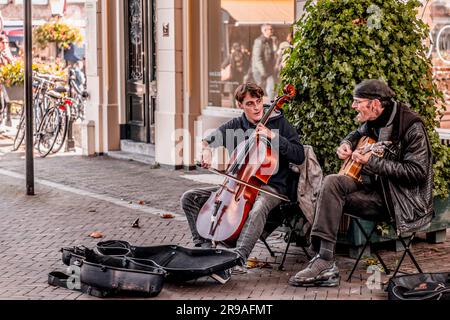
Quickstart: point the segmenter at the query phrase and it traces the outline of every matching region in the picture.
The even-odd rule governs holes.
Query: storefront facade
[[[241,112],[233,106],[230,91],[237,81],[221,80],[221,66],[233,43],[239,43],[250,52],[254,39],[260,35],[262,23],[270,23],[274,29],[274,38],[285,39],[294,20],[297,3],[293,0],[268,1],[195,0],[158,0],[152,1],[136,0],[106,1],[86,0],[87,22],[87,80],[91,96],[86,114],[88,118],[83,125],[83,151],[84,155],[101,154],[112,154],[132,144],[143,150],[159,164],[176,168],[193,167],[195,163],[196,143],[206,130],[214,127]],[[244,10],[253,14],[243,14]]]
[[[87,76],[91,97],[87,113],[87,120],[83,125],[83,151],[85,155],[100,154],[112,154],[133,145],[160,164],[174,168],[190,168],[194,166],[200,140],[205,133],[242,112],[233,103],[232,94],[237,84],[253,78],[250,69],[255,48],[255,41],[261,34],[261,25],[268,24],[273,31],[272,38],[274,54],[286,41],[292,24],[301,13],[305,1],[287,0],[149,0],[87,0],[86,4],[88,37],[87,46]],[[430,52],[434,65],[433,69],[436,79],[446,95],[447,108],[450,104],[449,78],[450,74],[450,10],[448,2],[435,0],[438,5],[428,6],[422,18],[430,25],[434,45]],[[232,53],[239,50],[241,71],[237,77],[227,74],[227,65]],[[450,127],[450,112],[447,112],[442,125]],[[275,70],[273,89],[277,89],[278,75]]]
[[[420,15],[429,26],[430,32],[429,41],[430,39],[430,49],[428,53],[428,57],[431,58],[433,66],[433,73],[435,80],[439,87],[444,92],[445,106],[446,110],[443,118],[441,122],[441,128],[450,128],[450,1],[442,0],[436,0],[432,1],[429,1],[427,6],[420,13]],[[423,1],[421,2],[425,3],[428,1]]]

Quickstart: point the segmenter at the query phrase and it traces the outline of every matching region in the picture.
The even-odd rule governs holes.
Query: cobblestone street
[[[173,171],[165,169],[153,169],[147,165],[129,161],[115,160],[105,157],[86,158],[70,153],[44,159],[35,158],[36,196],[31,197],[25,196],[25,162],[23,153],[8,153],[10,140],[2,138],[0,142],[0,244],[2,248],[0,255],[0,299],[97,299],[77,292],[47,285],[47,273],[56,269],[64,269],[59,248],[82,244],[92,248],[99,240],[88,237],[95,230],[104,234],[103,240],[119,239],[128,241],[132,244],[150,246],[162,244],[175,244],[190,247],[192,243],[188,226],[180,208],[179,200],[183,192],[194,186],[208,186],[204,183],[195,182],[200,172]],[[338,255],[338,265],[341,271],[341,285],[335,288],[294,288],[287,284],[289,277],[299,270],[307,260],[299,247],[292,245],[283,271],[279,271],[276,265],[281,258],[279,253],[276,258],[271,257],[262,243],[258,242],[251,256],[268,263],[273,268],[251,269],[247,274],[234,276],[223,286],[208,277],[181,284],[165,283],[163,290],[155,299],[273,299],[277,300],[330,299],[356,300],[387,299],[387,294],[381,289],[370,290],[365,284],[369,275],[362,263],[358,269],[351,283],[345,281],[354,261],[345,254]],[[421,234],[412,249],[425,272],[450,271],[450,235],[447,231],[447,242],[440,244],[428,244]],[[282,251],[285,245],[282,232],[275,231],[269,238],[269,244],[278,251]],[[382,249],[381,254],[391,267],[402,253]],[[176,218],[168,220],[160,218],[160,213],[173,213]],[[141,229],[132,228],[131,224],[139,217]],[[412,265],[408,259],[403,270],[413,271]],[[383,274],[383,282],[387,279]]]

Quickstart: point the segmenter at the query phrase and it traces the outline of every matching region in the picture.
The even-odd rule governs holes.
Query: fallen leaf
[[[164,219],[173,219],[175,216],[173,214],[169,213],[164,213],[160,214],[160,217]]]
[[[160,168],[160,164],[158,163],[154,163],[156,164],[150,165],[150,169],[159,169]]]
[[[270,264],[270,263],[263,261],[259,261],[256,257],[252,257],[247,260],[247,267],[248,269],[263,268],[272,268]]]
[[[132,224],[132,228],[140,228],[139,223],[139,218],[137,218]]]
[[[92,233],[91,232],[90,237],[91,237],[95,239],[102,238],[103,236],[104,235],[100,232],[96,231]]]
[[[143,200],[141,200],[137,203],[139,203],[139,205],[145,205],[145,201]]]
[[[256,268],[257,265],[256,261],[249,259],[247,262],[247,268],[250,269]]]

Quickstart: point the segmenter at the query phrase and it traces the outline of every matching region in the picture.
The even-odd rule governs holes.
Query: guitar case
[[[206,276],[219,271],[225,270],[237,265],[240,257],[232,251],[219,249],[191,249],[175,245],[147,246],[132,246],[128,242],[119,240],[112,240],[98,243],[92,250],[84,246],[66,247],[61,249],[62,255],[62,262],[69,267],[71,274],[64,273],[56,271],[49,274],[49,284],[69,288],[74,288],[73,282],[78,280],[80,285],[76,288],[83,292],[99,297],[105,297],[121,295],[134,295],[154,296],[158,295],[162,289],[165,280],[175,282],[183,282]]]

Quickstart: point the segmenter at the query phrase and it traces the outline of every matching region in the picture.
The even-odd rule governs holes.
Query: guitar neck
[[[360,149],[360,153],[364,155],[364,154],[368,154],[367,153],[372,151],[373,149],[373,145],[367,145],[363,147],[361,151]]]

